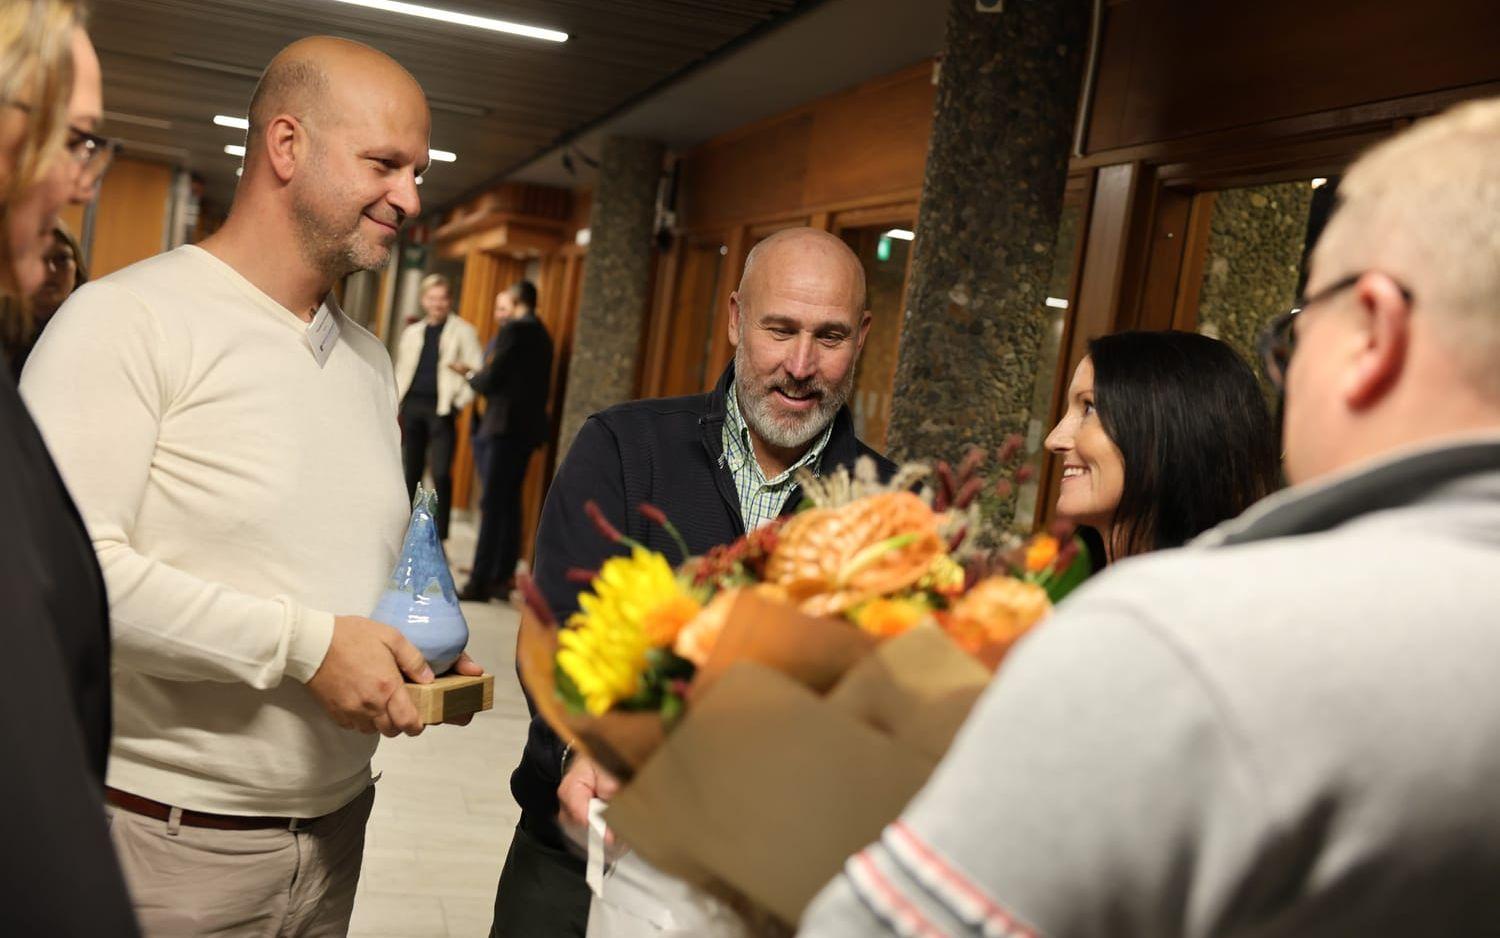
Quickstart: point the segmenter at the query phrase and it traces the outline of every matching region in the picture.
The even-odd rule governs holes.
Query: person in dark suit
[[[0,599],[4,604],[0,622],[10,667],[0,694],[0,752],[6,753],[0,784],[5,850],[0,869],[0,929],[7,935],[135,937],[139,932],[120,867],[109,841],[103,794],[112,725],[109,618],[105,586],[87,529],[7,368],[0,368]],[[65,203],[81,204],[91,198],[108,162],[109,143],[91,132],[103,116],[100,65],[72,0],[34,0],[7,4],[0,12],[0,300],[0,331],[30,335],[29,303],[44,285],[52,229],[46,224]],[[47,125],[67,127],[66,134],[51,135]]]
[[[480,601],[509,596],[519,552],[521,521],[521,491],[531,453],[549,437],[550,425],[547,411],[553,353],[553,340],[535,313],[537,290],[530,281],[519,281],[497,297],[494,313],[500,328],[482,368],[467,375],[471,388],[484,398],[484,412],[476,436],[485,453],[482,463],[483,488],[479,534],[471,577],[461,594],[463,600]]]

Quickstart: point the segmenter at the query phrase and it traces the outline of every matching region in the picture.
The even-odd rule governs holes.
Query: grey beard
[[[806,445],[826,429],[849,398],[855,381],[856,369],[852,367],[840,385],[825,392],[812,411],[801,417],[787,418],[777,415],[770,399],[770,391],[759,392],[748,387],[748,363],[743,340],[735,351],[735,386],[742,417],[753,432],[770,445],[783,449],[793,449]]]

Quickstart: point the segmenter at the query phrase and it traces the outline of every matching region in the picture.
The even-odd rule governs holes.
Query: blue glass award
[[[371,618],[396,628],[421,651],[435,675],[441,675],[451,668],[468,642],[469,629],[460,607],[457,593],[434,520],[437,498],[435,493],[419,485],[414,500],[411,518],[398,561]]]

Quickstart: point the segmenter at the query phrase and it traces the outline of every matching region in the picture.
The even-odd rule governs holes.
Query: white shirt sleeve
[[[240,682],[262,689],[277,686],[285,675],[305,683],[317,671],[331,641],[334,615],[305,608],[288,596],[260,597],[196,577],[139,552],[132,541],[136,517],[150,480],[159,427],[179,391],[182,369],[156,316],[136,295],[106,281],[83,286],[54,317],[26,366],[20,390],[86,523],[103,572],[109,596],[115,662],[120,666],[170,680]]]

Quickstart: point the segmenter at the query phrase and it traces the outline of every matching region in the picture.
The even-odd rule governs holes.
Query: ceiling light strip
[[[396,0],[333,0],[333,1],[380,11],[396,13],[442,22],[559,43],[567,41],[570,36],[564,32],[491,18],[462,13]]]

